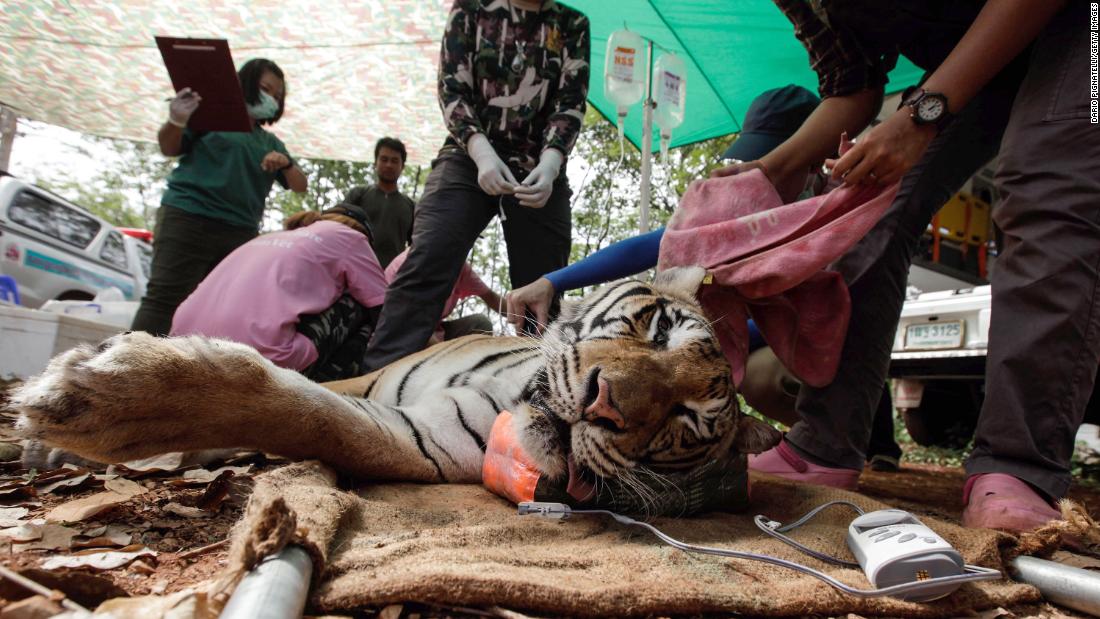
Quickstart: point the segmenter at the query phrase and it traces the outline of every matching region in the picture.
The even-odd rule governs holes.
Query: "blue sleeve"
[[[749,338],[749,352],[752,352],[767,345],[759,329],[753,320],[751,318],[747,323]]]
[[[635,274],[657,265],[660,242],[665,229],[663,228],[617,242],[588,256],[582,260],[567,266],[545,276],[553,285],[556,292],[562,292],[586,286],[599,284]]]

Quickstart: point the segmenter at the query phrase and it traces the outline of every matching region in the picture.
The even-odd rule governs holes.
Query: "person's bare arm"
[[[274,150],[267,153],[261,163],[261,167],[264,171],[275,174],[281,171],[283,173],[287,188],[297,193],[305,193],[307,186],[307,178],[297,165],[292,162],[288,155],[278,151]]]
[[[490,289],[485,293],[479,296],[492,312],[501,313],[503,306],[503,302],[501,297],[494,291]]]
[[[964,36],[941,65],[932,74],[924,85],[925,90],[939,92],[947,95],[950,111],[956,112],[963,107],[1001,70],[1026,47],[1065,5],[1065,0],[1001,0],[997,2],[987,2]]]
[[[764,167],[766,173],[779,192],[785,203],[794,200],[803,188],[808,171],[817,168],[825,159],[836,151],[842,132],[853,136],[863,130],[877,114],[882,102],[882,89],[867,89],[849,95],[826,97],[793,135],[757,162],[747,162],[716,170],[711,176],[725,176],[742,172],[755,167]]]
[[[286,179],[288,188],[295,193],[305,193],[308,185],[308,179],[305,175],[296,164],[283,171],[284,175]]]
[[[158,143],[161,153],[166,156],[173,157],[181,154],[181,149],[183,129],[165,121],[160,128],[157,135]]]
[[[1064,5],[1065,1],[1002,0],[986,3],[959,43],[922,86],[926,91],[943,93],[947,98],[949,112],[958,112],[1000,71],[1028,45]],[[875,128],[833,166],[833,174],[849,183],[874,182],[890,184],[899,180],[921,157],[936,133],[936,129],[929,125],[916,125],[910,118],[910,109],[904,106]]]
[[[540,278],[518,289],[513,290],[506,295],[506,317],[518,333],[523,331],[527,313],[530,312],[534,317],[537,330],[541,334],[547,324],[549,311],[555,291],[553,283],[545,277]]]

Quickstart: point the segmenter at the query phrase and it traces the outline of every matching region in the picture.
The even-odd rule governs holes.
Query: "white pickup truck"
[[[966,446],[972,436],[985,394],[984,381],[992,299],[990,285],[919,294],[904,303],[894,343],[889,373],[893,381],[894,406],[898,409],[913,440],[922,445]],[[1086,410],[1085,421],[1095,424],[1100,417],[1100,397],[1095,389]]]
[[[972,436],[984,396],[984,378],[992,292],[987,277],[995,266],[996,246],[991,218],[991,205],[997,198],[992,179],[992,164],[974,176],[963,191],[952,198],[939,212],[923,238],[909,275],[909,293],[903,307],[893,347],[889,372],[892,382],[894,404],[914,441],[922,445],[966,446]]]
[[[995,206],[1000,198],[993,180],[996,163],[991,162],[971,178],[961,191],[940,210],[925,236],[909,274],[909,285],[917,290],[908,297],[903,307],[893,347],[889,375],[892,379],[894,404],[914,441],[922,445],[965,446],[972,438],[985,393],[985,372],[992,299],[988,276],[995,271],[998,251],[997,232],[991,218]],[[1085,413],[1085,422],[1096,424],[1100,418],[1100,392],[1095,387]]]
[[[974,428],[984,395],[984,379],[991,301],[990,285],[977,287],[925,293],[907,300],[903,307],[893,347],[889,374],[893,380],[894,407],[898,409],[912,438],[919,444],[962,446],[968,442]]]
[[[84,209],[44,189],[0,172],[0,275],[12,276],[18,284],[22,306],[36,308],[51,300],[90,300],[100,291],[111,287],[118,288],[127,300],[138,301],[143,295],[148,281],[152,252],[150,244],[133,237]]]

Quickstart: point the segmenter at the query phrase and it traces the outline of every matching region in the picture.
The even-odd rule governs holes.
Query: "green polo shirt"
[[[162,204],[195,214],[221,220],[231,225],[257,229],[262,219],[266,198],[276,179],[284,188],[288,185],[282,171],[272,173],[264,171],[260,165],[267,153],[274,151],[290,156],[285,146],[278,138],[257,125],[250,133],[236,132],[212,132],[196,134],[189,129],[184,130],[181,145],[182,155],[177,166],[167,179],[167,188],[162,198]]]

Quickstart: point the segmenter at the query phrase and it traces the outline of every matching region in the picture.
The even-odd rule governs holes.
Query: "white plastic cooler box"
[[[112,325],[124,330],[129,328],[133,321],[140,303],[136,301],[60,301],[55,300],[44,303],[40,309],[45,312],[61,314],[90,321]]]
[[[26,379],[43,371],[53,356],[83,343],[98,343],[127,329],[123,327],[81,319],[70,315],[46,312],[17,306],[0,305],[0,379],[9,380],[14,378]]]

